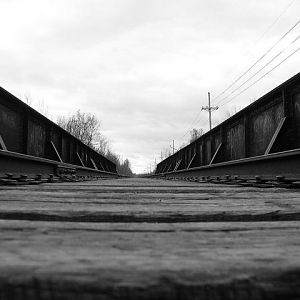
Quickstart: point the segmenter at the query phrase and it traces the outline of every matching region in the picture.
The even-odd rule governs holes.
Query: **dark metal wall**
[[[293,117],[295,129],[295,137],[296,147],[300,147],[300,92],[294,95],[293,96],[292,104],[293,106]]]
[[[49,159],[57,161],[95,169],[101,171],[116,173],[116,165],[80,141],[48,119],[27,105],[5,90],[0,87],[0,138],[2,138],[2,146],[0,143],[0,149],[32,156]]]
[[[221,124],[211,130],[198,139],[161,162],[157,165],[156,174],[189,169],[196,167],[207,166],[222,162],[231,161],[250,157],[254,157],[289,150],[300,148],[300,72],[298,74],[256,101]]]
[[[280,120],[284,117],[283,107],[283,103],[282,98],[277,98],[279,99],[274,100],[262,107],[250,113],[249,128],[249,140],[251,141],[249,144],[249,156],[255,156],[264,154],[265,151],[271,140],[276,129],[279,124]]]

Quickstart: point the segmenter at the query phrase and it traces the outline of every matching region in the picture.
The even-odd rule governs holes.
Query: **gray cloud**
[[[48,107],[51,115],[70,114],[78,109],[96,114],[102,121],[103,132],[111,142],[113,149],[122,155],[131,159],[135,171],[143,171],[156,156],[157,160],[161,150],[169,146],[173,138],[177,146],[187,140],[188,135],[183,136],[192,126],[207,129],[207,116],[203,111],[195,124],[191,124],[202,105],[206,105],[208,91],[212,91],[212,99],[244,70],[297,20],[297,10],[299,3],[295,4],[263,38],[258,39],[288,4],[289,0],[246,1],[224,0],[203,1],[195,0],[121,0],[99,0],[27,1],[15,0],[0,2],[0,32],[2,39],[0,50],[0,70],[1,86],[20,96],[28,90],[34,98],[43,99]],[[260,96],[298,71],[299,57],[295,57],[254,87],[215,113],[213,117],[215,123],[222,122],[227,113],[248,104],[250,99]]]

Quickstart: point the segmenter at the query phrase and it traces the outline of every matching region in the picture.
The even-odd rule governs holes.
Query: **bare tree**
[[[109,149],[109,142],[105,136],[99,132],[99,134],[95,139],[94,145],[94,149],[101,154],[105,156],[108,153]]]
[[[129,160],[126,158],[123,163],[120,157],[120,156],[108,150],[107,155],[106,155],[108,159],[112,161],[116,164],[117,170],[118,173],[121,174],[128,176],[132,176],[133,174],[133,172],[132,172]]]
[[[94,148],[94,142],[99,139],[100,141],[100,133],[99,135],[100,127],[100,121],[96,117],[96,116],[89,113],[84,113],[79,110],[74,115],[68,118],[64,117],[59,117],[57,123],[60,126],[87,145]]]
[[[20,96],[20,99],[28,105],[46,117],[52,120],[52,116],[50,115],[48,107],[45,103],[46,102],[42,99],[37,100],[33,98],[29,92],[28,92],[23,95],[25,96]]]
[[[164,159],[170,156],[171,155],[171,151],[170,147],[166,148],[162,151],[162,158]]]
[[[24,96],[24,103],[25,101],[27,105],[32,106],[32,101],[33,103],[32,98],[29,92],[27,92]]]
[[[116,164],[118,174],[121,174],[130,176],[133,174],[130,167],[130,163],[128,159],[123,162],[121,161],[120,156],[112,152],[109,147],[109,143],[107,139],[100,131],[101,123],[96,116],[89,113],[84,113],[79,110],[71,117],[66,117],[62,116],[58,118],[57,123],[60,126],[87,145],[95,150]]]
[[[202,128],[198,129],[194,128],[190,131],[190,143],[196,140],[203,135],[204,132]]]
[[[51,117],[49,113],[49,110],[47,105],[45,105],[45,103],[43,99],[37,101],[39,102],[35,105],[33,105],[37,110],[39,112],[48,118],[52,119],[51,118]]]

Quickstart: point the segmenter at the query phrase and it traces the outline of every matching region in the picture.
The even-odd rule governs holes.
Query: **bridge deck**
[[[73,183],[55,183],[36,186],[0,187],[0,299],[31,299],[203,299],[296,299],[300,297],[300,190],[273,188],[265,189],[250,187],[142,179],[124,179]]]

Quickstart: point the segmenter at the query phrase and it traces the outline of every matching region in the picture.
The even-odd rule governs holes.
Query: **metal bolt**
[[[42,178],[42,174],[37,174],[35,178],[35,180],[41,180]]]
[[[262,180],[260,176],[255,176],[255,180],[258,182],[261,182]]]
[[[276,176],[277,181],[282,182],[284,182],[285,181],[285,177],[283,176]]]
[[[28,181],[27,180],[27,178],[28,176],[24,174],[21,174],[19,180],[19,181],[24,182]]]

